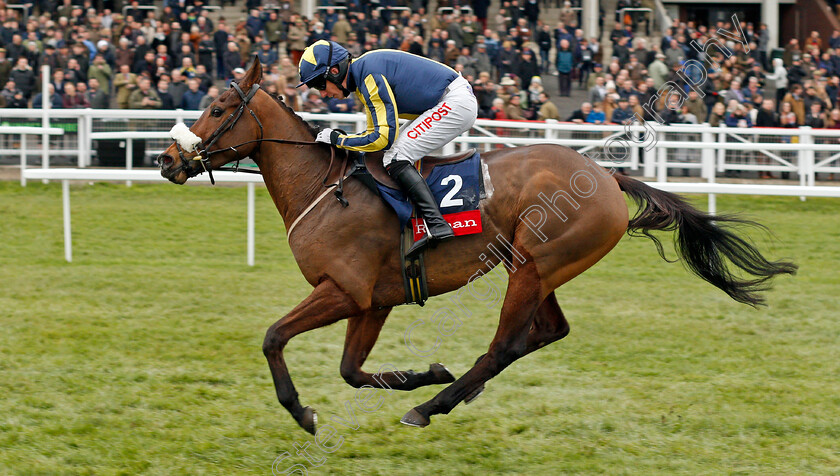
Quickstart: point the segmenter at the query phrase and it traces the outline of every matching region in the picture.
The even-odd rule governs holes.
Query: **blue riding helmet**
[[[320,40],[305,48],[299,64],[299,71],[301,83],[296,86],[300,87],[305,84],[312,89],[323,90],[326,86],[326,81],[330,80],[344,90],[341,86],[348,69],[350,55],[348,51],[338,43],[325,40]],[[336,74],[331,74],[329,70],[334,66],[338,67],[340,71]],[[348,90],[345,95],[349,94]]]

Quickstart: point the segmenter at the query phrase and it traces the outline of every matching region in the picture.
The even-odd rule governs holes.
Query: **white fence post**
[[[658,147],[656,155],[658,160],[657,161],[657,182],[667,182],[667,162],[666,164],[667,157],[667,149],[664,147]]]
[[[77,118],[77,142],[76,146],[77,154],[77,161],[78,167],[85,167],[87,151],[90,149],[90,144],[85,133],[85,115],[83,114]]]
[[[717,156],[717,171],[721,173],[725,172],[726,150],[724,149],[719,149]],[[718,142],[722,144],[726,142],[726,132],[722,131],[718,136]],[[723,130],[727,127],[722,123],[719,127]]]
[[[716,176],[715,163],[715,151],[712,149],[702,149],[702,169],[701,176],[707,179],[710,184],[715,183]],[[708,213],[712,215],[716,213],[716,195],[713,193],[708,193]],[[712,143],[714,140],[714,134],[710,132],[702,132],[702,142],[707,143]]]
[[[42,149],[43,147],[42,156],[42,169],[49,169],[49,141],[44,144],[42,139]],[[41,183],[47,184],[49,183],[49,179],[43,179]],[[21,138],[26,137],[22,133]]]
[[[64,227],[64,236],[65,258],[67,262],[72,262],[72,243],[70,209],[70,199],[69,180],[62,180],[63,217]]]
[[[812,150],[800,150],[798,153],[798,169],[800,181],[800,185],[807,186],[811,181],[810,175],[813,175],[814,163],[814,156],[815,152]],[[812,128],[809,126],[800,127],[800,144],[806,145],[810,145],[814,143],[812,132]],[[801,196],[800,198],[801,202],[806,200],[806,196]]]
[[[658,156],[658,148],[654,143],[654,147],[649,150],[644,156],[643,176],[647,177],[651,177],[655,175],[656,171],[656,163]],[[657,130],[655,131],[657,143],[661,133],[661,132]]]
[[[126,170],[129,171],[132,169],[133,163],[133,139],[129,136],[126,140]],[[126,182],[126,186],[131,187],[132,183],[130,180]]]
[[[255,185],[252,181],[247,184],[247,262],[248,266],[254,266],[255,250]]]
[[[20,180],[21,186],[26,186],[25,170],[27,163],[27,149],[26,134],[21,134],[20,149]]]
[[[48,88],[50,81],[50,69],[49,65],[42,65],[41,71],[42,77],[42,105],[42,128],[48,128],[50,120],[50,110],[52,106],[50,97],[48,93]],[[42,164],[49,164],[49,148],[50,136],[45,130],[42,136]],[[22,139],[24,139],[25,135],[22,135]],[[48,181],[44,181],[46,184]]]
[[[84,144],[84,167],[90,167],[92,162],[91,158],[93,145],[91,135],[93,132],[93,118],[91,109],[85,109],[84,132],[84,142],[80,143],[80,147]]]

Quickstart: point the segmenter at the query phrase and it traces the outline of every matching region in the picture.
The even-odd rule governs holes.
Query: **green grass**
[[[0,474],[271,474],[272,462],[286,450],[293,455],[280,469],[305,461],[292,446],[313,441],[277,403],[261,347],[265,329],[307,295],[310,289],[299,273],[285,241],[283,225],[264,189],[257,192],[257,267],[245,266],[245,188],[90,185],[72,187],[74,263],[63,262],[60,185],[2,183],[0,190]],[[765,309],[757,311],[735,302],[675,264],[662,262],[648,240],[626,238],[599,264],[556,292],[573,329],[569,337],[521,360],[488,383],[487,391],[473,404],[433,418],[431,427],[419,430],[398,424],[404,412],[432,397],[442,386],[386,395],[382,408],[370,413],[357,412],[358,430],[335,425],[345,441],[330,455],[310,447],[311,454],[324,459],[321,474],[643,474],[840,474],[840,323],[837,319],[840,258],[840,201],[828,199],[718,197],[720,210],[742,212],[772,228],[777,240],[758,240],[769,256],[793,258],[801,267],[798,277],[779,279]],[[393,312],[366,366],[372,370],[384,363],[425,371],[429,362],[440,361],[460,376],[489,345],[500,311],[472,301],[472,316],[427,359],[417,358],[403,344],[404,329],[417,318],[429,317],[446,302],[437,297],[424,307],[402,307]],[[294,338],[286,350],[288,365],[304,404],[318,409],[321,424],[345,414],[344,403],[355,395],[338,374],[345,327],[342,323]],[[419,346],[435,336],[415,333]]]

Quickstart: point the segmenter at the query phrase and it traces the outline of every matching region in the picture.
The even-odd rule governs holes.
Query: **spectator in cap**
[[[545,121],[546,119],[560,120],[560,116],[557,107],[554,103],[550,101],[550,98],[547,92],[544,91],[540,93],[539,99],[540,107],[538,111],[537,119]]]
[[[229,87],[231,82],[239,82],[244,77],[245,73],[246,73],[244,69],[240,67],[241,68],[235,68],[232,72],[232,77],[230,80],[226,81],[226,87]]]
[[[517,75],[522,79],[522,89],[526,90],[529,88],[532,78],[539,75],[540,69],[533,51],[526,48],[522,52],[517,71]]]
[[[278,61],[278,55],[276,50],[272,49],[270,42],[265,40],[259,43],[259,48],[257,51],[257,55],[262,65],[266,67],[272,65]]]
[[[475,69],[479,72],[477,73],[485,72],[489,73],[493,71],[492,61],[487,51],[486,43],[480,42],[475,45],[476,49],[472,55],[475,60]]]
[[[633,116],[633,111],[629,104],[628,98],[624,97],[619,97],[618,102],[618,108],[614,109],[611,118],[610,122],[617,124],[625,124],[625,122],[630,120]]]
[[[66,60],[62,58],[60,54],[56,50],[55,46],[48,42],[45,46],[45,50],[41,58],[41,64],[49,66],[51,72],[52,71],[64,67]]]
[[[116,67],[116,60],[115,51],[112,45],[105,39],[102,39],[97,42],[96,47],[97,45],[96,53],[93,55],[99,54],[103,56],[103,58],[106,62],[112,69]]]
[[[670,74],[669,68],[665,63],[666,56],[661,53],[657,53],[654,60],[648,68],[648,76],[654,79],[654,88],[659,89],[666,81]]]
[[[595,84],[597,78],[604,78],[606,84],[606,74],[601,63],[595,62],[592,66],[592,71],[588,77],[587,86],[591,89]]]

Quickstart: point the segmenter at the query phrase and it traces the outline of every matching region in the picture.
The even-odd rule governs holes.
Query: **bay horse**
[[[482,154],[494,189],[480,204],[483,232],[458,238],[425,253],[429,295],[438,295],[463,287],[477,271],[509,261],[507,287],[496,332],[488,348],[469,371],[456,380],[441,364],[431,364],[429,371],[372,374],[361,370],[392,308],[405,302],[398,238],[400,233],[396,214],[358,180],[346,180],[343,194],[352,204],[345,208],[333,199],[315,201],[324,190],[322,179],[329,171],[334,150],[313,142],[317,132],[285,105],[259,89],[263,71],[257,59],[244,77],[217,98],[191,127],[194,143],[174,143],[157,158],[163,176],[176,184],[244,157],[254,159],[287,229],[297,223],[287,242],[305,279],[314,287],[310,295],[267,330],[263,346],[278,399],[305,431],[315,434],[316,414],[312,408],[302,406],[284,360],[283,349],[295,335],[348,319],[340,373],[349,385],[408,390],[427,385],[451,383],[430,400],[410,410],[400,421],[412,426],[427,426],[432,415],[447,414],[460,402],[478,395],[485,383],[516,360],[568,335],[569,326],[553,291],[595,264],[617,244],[625,233],[644,234],[653,239],[662,256],[661,243],[648,233],[655,230],[676,231],[675,247],[688,269],[740,302],[756,306],[764,301],[758,293],[767,289],[772,277],[797,271],[794,263],[768,261],[753,245],[730,230],[731,225],[754,224],[731,216],[711,216],[694,208],[677,195],[658,190],[629,177],[610,173],[570,148],[557,145],[537,145],[496,150]],[[630,219],[624,193],[641,207],[635,217]],[[506,243],[499,253],[487,253],[488,245]]]

